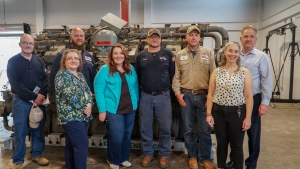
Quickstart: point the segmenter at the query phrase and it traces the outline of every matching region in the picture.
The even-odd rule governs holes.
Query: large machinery
[[[106,63],[109,50],[114,44],[119,43],[123,44],[128,50],[130,57],[130,63],[134,65],[136,56],[140,52],[148,47],[146,39],[149,28],[139,28],[139,26],[129,27],[126,26],[127,22],[110,13],[101,18],[100,26],[90,26],[90,28],[84,29],[86,38],[86,50],[92,54],[96,63],[97,70]],[[70,40],[69,36],[71,31],[67,26],[63,26],[63,29],[46,29],[40,34],[35,37],[35,53],[44,59],[47,66],[47,71],[50,73],[52,63],[57,54],[66,48],[70,44]],[[51,145],[64,145],[64,139],[63,135],[64,131],[61,126],[57,124],[57,117],[55,101],[55,95],[53,86],[48,87],[50,103],[47,108],[47,120],[45,128],[46,140],[46,144]],[[185,35],[186,31],[189,26],[175,27],[170,27],[170,24],[166,24],[164,28],[156,28],[161,31],[162,37],[162,46],[171,50],[175,56],[177,52],[186,47]],[[218,26],[213,26],[209,24],[198,24],[197,26],[201,31],[201,35],[202,39],[200,43],[203,43],[203,38],[208,37],[212,37],[215,41],[215,53],[228,42],[229,39],[227,31],[223,28]],[[99,122],[97,106],[95,105],[92,110],[94,118],[89,128],[90,142],[90,147],[106,147],[104,137],[106,130],[105,125]],[[176,151],[183,151],[183,140],[181,127],[180,108],[174,95],[172,98],[173,121],[172,130],[172,148]],[[3,110],[0,108],[0,113],[7,119],[9,112],[11,112],[11,103],[12,97],[8,91],[3,92],[5,101],[4,103]],[[134,127],[132,134],[132,148],[141,148],[141,144],[139,142],[139,135],[138,112],[137,114]],[[154,122],[153,129],[154,138],[158,138],[158,128],[156,122]],[[13,126],[9,126],[6,120],[4,124],[6,129],[13,130]],[[155,142],[154,148],[157,147],[157,142]]]

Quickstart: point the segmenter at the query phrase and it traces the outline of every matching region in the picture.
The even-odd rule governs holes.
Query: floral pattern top
[[[86,122],[92,120],[92,114],[88,118],[83,112],[86,108],[88,103],[93,104],[92,98],[92,94],[89,87],[86,82],[82,73],[78,72],[79,78],[67,70],[63,70],[58,72],[55,78],[55,86],[56,100],[58,119],[58,123],[62,125],[69,122],[82,121]]]

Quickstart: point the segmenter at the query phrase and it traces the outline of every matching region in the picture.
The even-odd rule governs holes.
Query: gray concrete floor
[[[257,169],[298,169],[300,165],[300,122],[300,104],[276,103],[276,108],[269,107],[269,111],[267,115],[263,116],[262,122],[261,151]],[[24,166],[25,169],[61,169],[65,168],[64,153],[64,147],[46,146],[46,150],[42,155],[50,160],[50,165],[46,167],[41,167],[31,161],[29,153],[30,148],[27,149]],[[106,162],[106,149],[90,148],[89,151],[89,156],[97,160],[99,162],[95,165],[88,165],[87,169],[107,169],[109,168]],[[182,152],[172,152],[170,156],[170,169],[183,169],[188,168],[187,163],[187,155]],[[2,150],[0,156],[0,169],[7,169],[12,167],[12,162],[10,157],[13,152],[12,150]],[[141,169],[140,163],[142,156],[141,150],[132,150],[130,160],[132,163],[132,169]],[[159,164],[157,152],[155,155],[156,158],[148,169],[157,169]],[[247,136],[245,136],[244,149],[245,159],[248,155],[247,142]],[[216,147],[215,140],[215,135],[212,134],[214,147]],[[213,161],[216,165],[216,154],[214,154],[215,160]],[[1,135],[5,132],[1,131]],[[1,121],[0,125],[3,125]]]

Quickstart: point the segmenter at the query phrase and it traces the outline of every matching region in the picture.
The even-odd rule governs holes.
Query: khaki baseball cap
[[[29,115],[29,124],[31,128],[38,128],[39,126],[40,121],[43,119],[43,114],[42,110],[38,107],[32,107],[32,108]]]
[[[148,37],[152,35],[153,34],[157,34],[160,38],[161,36],[161,34],[159,30],[155,28],[153,28],[149,30],[147,34]]]
[[[188,34],[194,30],[197,30],[200,34],[200,29],[196,26],[190,26],[187,30],[186,34]]]

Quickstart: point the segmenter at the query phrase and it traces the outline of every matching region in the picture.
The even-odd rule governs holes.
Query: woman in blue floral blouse
[[[59,124],[61,124],[65,131],[65,135],[66,139],[65,144],[65,157],[67,169],[79,168],[80,169],[86,169],[86,164],[88,148],[88,140],[86,127],[84,123],[92,120],[91,110],[93,103],[92,98],[92,94],[89,87],[86,82],[84,77],[81,71],[83,64],[81,55],[76,49],[70,49],[65,51],[62,57],[59,70],[55,78],[55,84],[56,100],[58,119]]]
[[[130,65],[128,53],[123,45],[119,44],[115,44],[111,49],[108,55],[108,63],[102,66],[95,78],[94,83],[95,94],[99,112],[99,120],[107,122],[106,126],[107,130],[106,137],[107,138],[108,164],[111,169],[119,169],[119,166],[131,167],[131,163],[129,162],[131,133],[134,125],[135,111],[136,112],[139,96],[137,76],[134,67]]]

